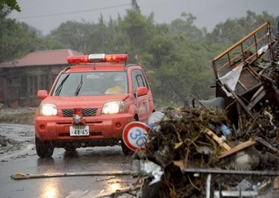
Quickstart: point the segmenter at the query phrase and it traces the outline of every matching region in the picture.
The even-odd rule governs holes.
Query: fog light
[[[42,130],[46,129],[45,128],[45,126],[46,125],[43,124],[39,125],[39,128]]]
[[[117,128],[120,128],[121,127],[121,123],[119,122],[118,122],[115,124]]]

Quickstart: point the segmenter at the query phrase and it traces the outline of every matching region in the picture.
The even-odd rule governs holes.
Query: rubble
[[[279,176],[279,167],[277,167],[279,156],[278,150],[262,138],[252,138],[246,141],[237,138],[232,135],[225,137],[220,128],[220,125],[225,124],[230,128],[230,124],[226,119],[225,113],[211,109],[189,108],[182,108],[176,112],[183,116],[179,119],[170,119],[158,122],[152,129],[149,134],[149,140],[144,151],[137,152],[135,158],[140,159],[141,163],[146,163],[151,162],[157,165],[160,170],[155,173],[149,174],[143,185],[148,189],[158,185],[157,190],[152,196],[148,193],[150,197],[206,197],[206,182],[208,174],[212,174],[217,170],[224,170],[224,172],[218,172],[212,176],[211,181],[212,189],[219,190],[218,188],[234,190],[245,178],[250,184],[249,190],[253,190],[254,193],[260,193],[251,188],[259,183],[265,183],[265,179],[269,179],[271,175]],[[153,180],[157,177],[161,170],[162,173],[160,178],[156,184]],[[261,178],[257,177],[253,179],[253,175],[259,176],[266,176]],[[216,130],[211,131],[212,126],[216,126]],[[256,171],[264,170],[265,172],[261,173]],[[169,108],[164,114],[168,115]],[[193,170],[190,174],[188,170]],[[147,176],[143,172],[142,176]],[[234,173],[232,170],[239,171]],[[158,189],[164,189],[163,191]]]
[[[164,111],[165,119],[161,119],[151,125],[145,149],[135,153],[134,157],[138,162],[138,168],[139,176],[143,179],[141,197],[169,197],[173,198],[188,197],[194,198],[205,197],[259,197],[263,196],[278,197],[279,163],[279,128],[279,48],[278,37],[272,36],[270,26],[268,21],[218,56],[212,62],[213,68],[216,80],[216,98],[209,101],[199,100],[194,97],[192,104],[179,108],[168,108]]]

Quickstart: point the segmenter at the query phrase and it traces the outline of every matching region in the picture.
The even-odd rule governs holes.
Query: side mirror
[[[147,95],[147,88],[145,87],[138,87],[137,90],[137,95],[140,96]]]
[[[43,99],[47,97],[48,95],[47,90],[38,90],[37,93],[37,98],[39,99]]]

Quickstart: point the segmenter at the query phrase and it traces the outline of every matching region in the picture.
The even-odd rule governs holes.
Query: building
[[[37,90],[42,89],[49,90],[56,76],[60,70],[64,68],[68,65],[67,61],[67,57],[73,55],[82,55],[82,53],[68,49],[61,49],[57,50],[38,51],[30,53],[23,57],[9,62],[0,63],[0,103],[2,103],[6,106],[15,108],[19,106],[35,106],[39,104],[39,101],[36,96]]]

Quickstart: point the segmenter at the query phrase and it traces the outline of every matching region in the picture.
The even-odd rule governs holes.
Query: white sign
[[[124,142],[128,148],[134,151],[139,150],[143,150],[148,140],[148,134],[149,130],[148,126],[144,123],[136,121],[135,121],[126,125],[126,126],[124,129],[122,137]]]

